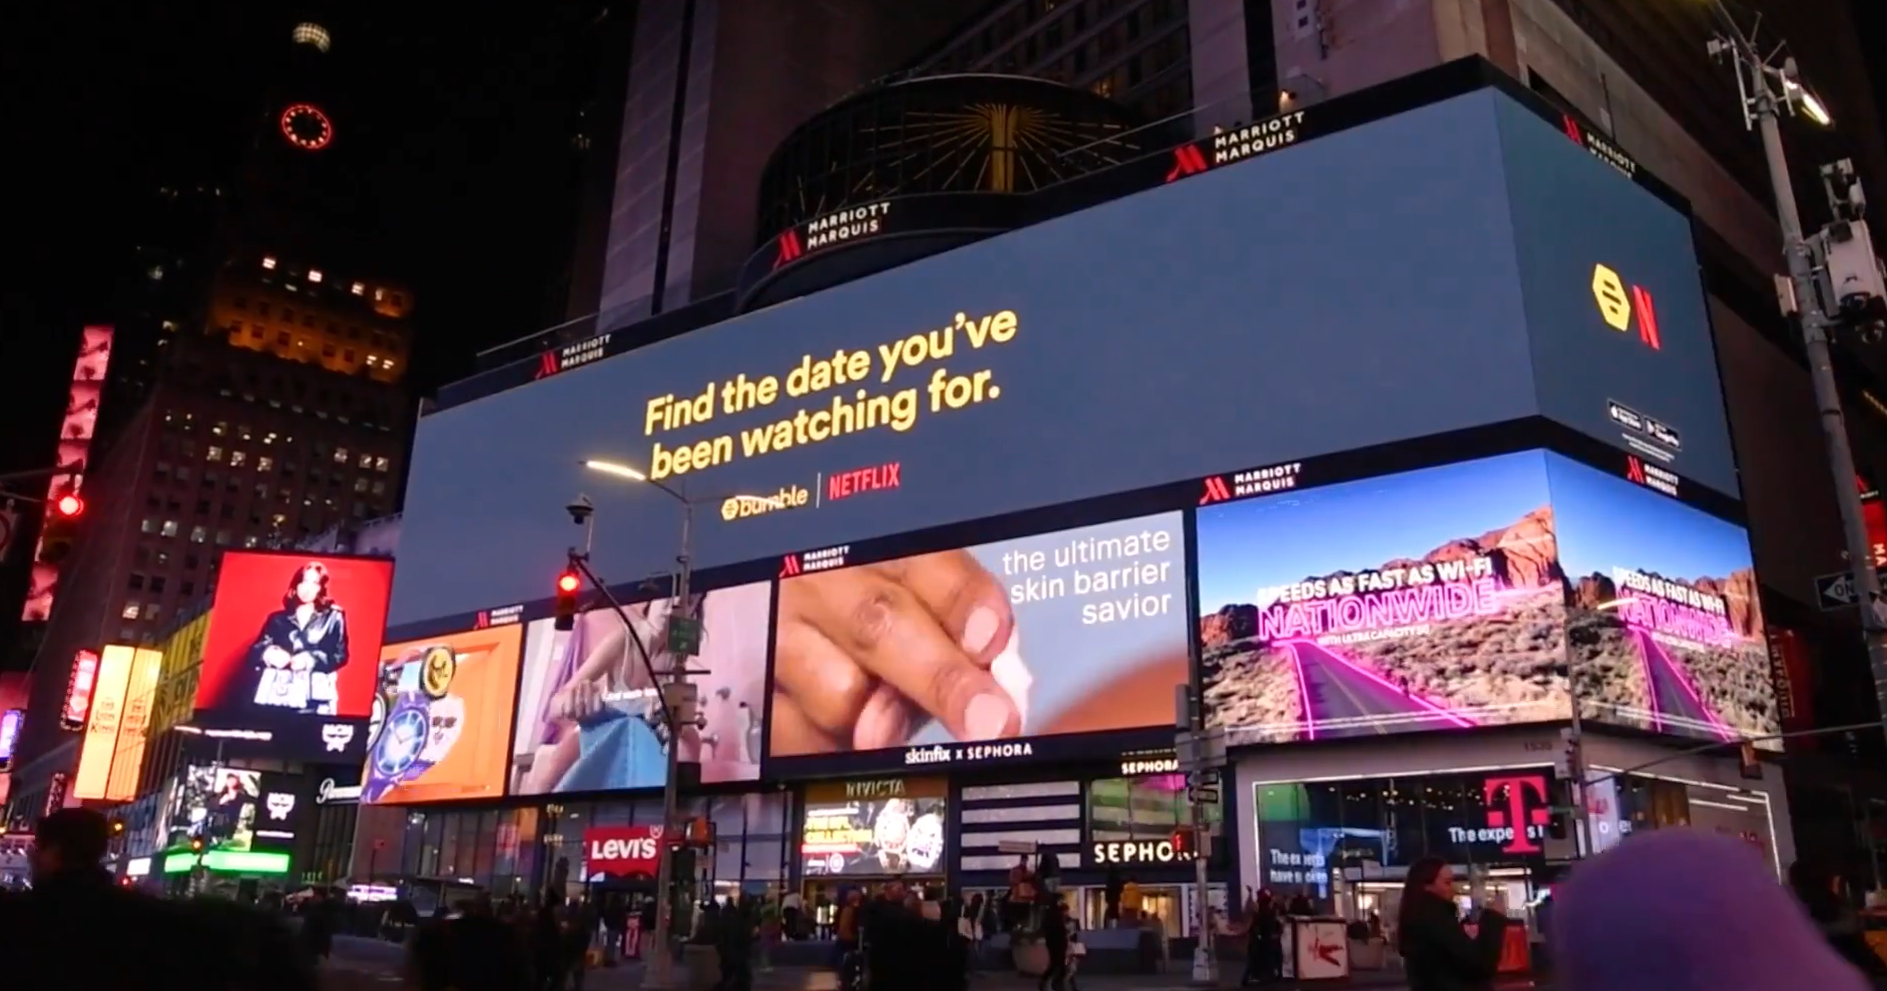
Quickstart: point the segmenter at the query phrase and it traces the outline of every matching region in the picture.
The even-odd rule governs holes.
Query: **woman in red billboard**
[[[318,562],[309,562],[294,571],[280,609],[269,614],[248,653],[242,675],[231,679],[225,701],[233,707],[250,706],[308,714],[335,715],[338,708],[337,672],[349,662],[349,648],[344,610],[331,597],[328,568]]]

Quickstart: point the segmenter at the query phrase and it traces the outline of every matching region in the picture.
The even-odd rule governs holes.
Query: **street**
[[[1468,721],[1406,691],[1331,650],[1306,642],[1290,643],[1304,698],[1305,718],[1310,739],[1323,735],[1352,735],[1358,731],[1386,734],[1421,729],[1441,729],[1472,725]]]
[[[334,956],[322,966],[326,991],[385,991],[400,985],[401,946],[378,940],[341,936],[335,938]],[[1196,987],[1188,982],[1184,962],[1175,962],[1169,973],[1156,975],[1082,975],[1077,978],[1083,991],[1176,991]],[[756,973],[755,991],[836,991],[836,975],[826,968],[781,967]],[[625,991],[640,987],[642,968],[636,964],[588,971],[584,985],[585,991]],[[1011,973],[976,975],[968,986],[975,991],[1020,991],[1036,987],[1036,980]],[[1361,976],[1346,986],[1384,991],[1402,991],[1402,984],[1378,983]],[[1219,987],[1237,987],[1237,962],[1222,963]],[[1288,982],[1273,988],[1293,988]],[[1530,983],[1505,987],[1532,987]]]

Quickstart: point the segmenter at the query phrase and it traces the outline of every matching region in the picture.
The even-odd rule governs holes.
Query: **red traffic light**
[[[52,506],[58,515],[66,517],[77,517],[84,511],[84,501],[76,495],[68,493],[57,498]]]
[[[580,577],[574,572],[565,572],[557,579],[557,588],[560,593],[568,595],[577,592],[580,586]]]

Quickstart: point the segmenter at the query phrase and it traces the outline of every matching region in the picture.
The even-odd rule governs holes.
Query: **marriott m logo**
[[[1163,180],[1169,184],[1179,179],[1207,171],[1209,167],[1204,155],[1197,144],[1188,143],[1175,148],[1173,152],[1173,165]]]
[[[562,370],[561,363],[558,353],[553,350],[547,350],[541,353],[536,371],[533,376],[534,380],[542,379],[557,374]]]
[[[1626,476],[1628,480],[1640,485],[1648,484],[1642,461],[1636,456],[1627,456]]]
[[[1203,492],[1198,505],[1206,506],[1231,499],[1231,492],[1223,476],[1212,476],[1205,479],[1203,483]]]
[[[776,270],[799,259],[804,253],[804,248],[796,230],[790,229],[780,235],[778,240],[777,253],[772,268]]]
[[[1628,285],[1616,271],[1601,263],[1594,266],[1591,285],[1594,298],[1603,319],[1612,329],[1629,334],[1635,322],[1640,342],[1654,350],[1662,349],[1655,304],[1651,293],[1641,285]]]
[[[778,577],[785,578],[799,575],[804,571],[798,555],[790,554],[783,557],[782,564]]]

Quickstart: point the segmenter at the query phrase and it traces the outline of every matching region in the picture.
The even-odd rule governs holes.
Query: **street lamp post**
[[[668,988],[674,983],[668,936],[672,927],[674,870],[671,843],[677,838],[679,749],[682,727],[694,721],[691,686],[687,681],[687,661],[699,639],[698,632],[678,637],[674,636],[675,610],[681,610],[684,623],[692,625],[698,618],[690,614],[691,550],[694,510],[698,502],[629,466],[611,461],[585,460],[584,468],[651,486],[680,503],[683,515],[675,590],[676,602],[669,615],[671,644],[679,641],[688,649],[670,649],[669,677],[666,689],[650,665],[649,673],[663,712],[668,735],[662,814],[663,836],[657,881],[658,901],[653,941],[656,951],[650,959],[643,986],[649,988]],[[580,555],[573,548],[570,559],[603,595],[639,646],[640,642],[621,605],[589,568],[586,552]],[[778,504],[778,499],[735,495],[710,502],[728,499],[751,500]],[[642,658],[649,663],[646,647]]]
[[[1830,333],[1844,324],[1826,311],[1819,280],[1817,250],[1804,233],[1781,136],[1779,118],[1783,112],[1800,113],[1819,124],[1831,124],[1831,118],[1818,99],[1801,84],[1793,57],[1774,67],[1718,0],[1709,0],[1724,32],[1708,43],[1709,55],[1734,62],[1746,125],[1760,132],[1780,226],[1788,274],[1785,310],[1792,307],[1799,321],[1835,488],[1856,599],[1884,728],[1887,732],[1887,624],[1884,620],[1881,584],[1875,568],[1856,479],[1857,474],[1838,387],[1832,367]]]

